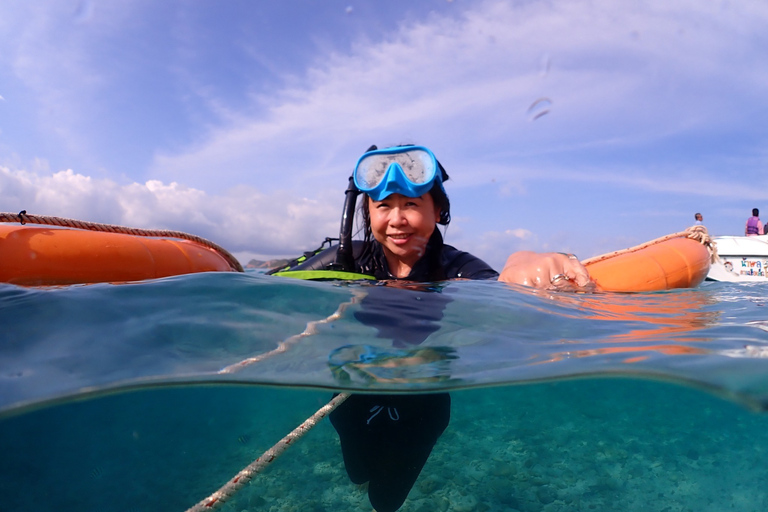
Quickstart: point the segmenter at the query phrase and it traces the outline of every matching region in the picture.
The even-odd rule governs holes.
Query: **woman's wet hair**
[[[429,193],[432,197],[434,202],[440,209],[440,217],[438,224],[446,226],[450,223],[451,218],[450,213],[450,201],[443,187],[439,183],[435,182]],[[442,165],[438,161],[438,166],[441,173],[442,182],[448,181],[449,177]]]

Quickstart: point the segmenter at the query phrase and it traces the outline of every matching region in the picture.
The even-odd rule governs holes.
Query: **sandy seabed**
[[[746,408],[688,387],[640,380],[600,379],[454,392],[451,424],[441,437],[403,507],[402,512],[537,511],[650,511],[673,512],[728,511],[768,511],[768,416],[751,413]],[[269,512],[371,510],[365,487],[350,483],[343,468],[338,439],[327,421],[317,427],[222,507],[226,511],[264,510]],[[257,458],[260,450],[248,447]]]

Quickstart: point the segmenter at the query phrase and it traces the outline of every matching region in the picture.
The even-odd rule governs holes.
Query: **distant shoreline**
[[[262,269],[271,269],[276,267],[285,266],[291,260],[285,259],[276,259],[264,261],[252,259],[245,265],[245,268]]]

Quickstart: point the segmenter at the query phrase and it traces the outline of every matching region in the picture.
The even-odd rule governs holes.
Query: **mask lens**
[[[373,189],[382,182],[391,164],[396,163],[401,167],[407,179],[417,186],[429,182],[434,176],[436,171],[434,161],[428,152],[416,149],[398,153],[365,155],[359,162],[356,171],[356,178],[358,185],[363,189]]]
[[[394,160],[393,155],[388,155],[377,154],[364,157],[358,164],[356,172],[356,178],[360,187],[367,189],[371,189],[377,186],[383,179],[389,166]]]
[[[394,155],[396,162],[400,165],[409,181],[417,185],[423,184],[431,180],[434,175],[434,168],[430,155],[423,151],[417,150],[413,150],[405,153]]]

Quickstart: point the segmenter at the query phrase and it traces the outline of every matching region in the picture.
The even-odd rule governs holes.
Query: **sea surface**
[[[138,283],[39,288],[0,285],[0,511],[185,511],[211,494],[329,401],[334,392],[399,393],[451,391],[451,418],[401,511],[756,511],[768,508],[768,284],[705,283],[695,289],[632,294],[533,291],[496,282],[463,281],[408,287],[358,283],[300,281],[251,273],[206,273]],[[326,418],[295,442],[219,509],[227,511],[371,511],[365,488],[351,483],[345,474],[337,435]]]

